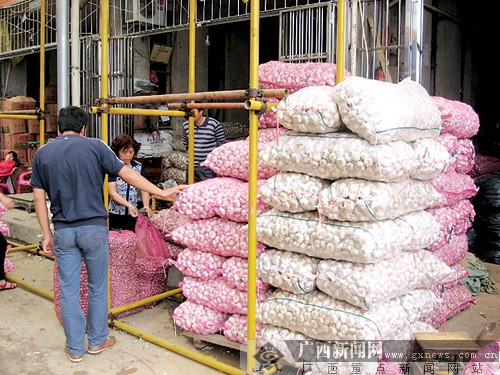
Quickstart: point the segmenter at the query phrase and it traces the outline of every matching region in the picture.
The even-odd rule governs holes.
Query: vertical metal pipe
[[[256,233],[257,199],[258,146],[258,113],[254,110],[249,110],[249,186],[248,219],[248,295],[247,336],[248,340],[247,349],[247,372],[252,374],[255,366],[256,340],[256,253],[257,246]],[[258,74],[259,56],[260,0],[251,0],[250,31],[250,67],[249,88],[254,89],[259,89],[259,79]]]
[[[81,101],[80,94],[80,46],[79,35],[80,19],[79,15],[80,11],[80,0],[71,0],[71,104],[75,106],[79,106]]]
[[[196,89],[195,81],[195,77],[196,69],[195,71],[196,57],[196,17],[197,5],[196,0],[190,0],[189,13],[189,51],[188,74],[188,93],[194,93]],[[194,118],[189,116],[188,129],[188,184],[192,184],[194,181]]]
[[[336,76],[336,83],[340,83],[344,80],[345,58],[345,17],[346,13],[345,8],[346,4],[346,0],[339,0],[337,7],[338,7],[337,14],[337,54],[336,69],[337,67]]]
[[[65,1],[56,1],[56,11],[57,17],[56,21],[57,25],[57,61],[58,59],[57,68],[57,87],[58,85],[57,96],[58,108],[68,106],[70,89],[68,82],[69,72],[69,2]]]
[[[357,59],[358,37],[358,0],[353,0],[352,4],[351,13],[351,20],[352,24],[351,31],[351,43],[350,64],[350,71],[355,77],[357,74]]]
[[[40,79],[39,98],[40,104],[40,108],[43,112],[45,108],[45,50],[46,28],[46,0],[41,0],[40,21],[40,73],[39,71]],[[41,118],[40,123],[40,146],[43,146],[45,143],[45,120]]]
[[[109,97],[109,77],[108,73],[109,65],[109,34],[108,36],[109,28],[109,0],[101,0],[101,23],[100,27],[101,41],[101,90],[100,96],[105,99]],[[104,112],[101,115],[101,140],[108,145],[109,141],[109,132],[108,128],[109,120],[109,115]],[[104,198],[106,209],[108,206],[108,197],[107,176],[104,182]],[[106,108],[109,104],[103,103],[101,107]]]

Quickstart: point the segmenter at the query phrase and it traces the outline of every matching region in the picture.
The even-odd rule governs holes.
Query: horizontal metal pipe
[[[6,275],[6,280],[13,282],[22,287],[39,295],[51,300],[54,300],[54,294],[48,291],[39,288],[32,284],[30,284],[26,282],[22,279],[14,276],[10,273]]]
[[[33,110],[20,110],[4,111],[0,111],[0,114],[14,114],[33,115],[37,115],[41,112],[40,111],[35,109]]]
[[[229,90],[227,91],[221,91],[174,94],[155,95],[145,96],[123,97],[116,97],[107,99],[108,104],[127,104],[156,103],[182,101],[205,100],[239,100],[248,99],[248,90]],[[282,98],[288,95],[288,89],[265,89],[260,91],[263,97],[269,97]]]
[[[244,108],[248,110],[259,111],[263,108],[262,107],[263,103],[260,101],[252,100],[248,100],[244,102],[245,107]]]
[[[168,297],[182,293],[182,288],[178,288],[173,290],[169,291],[150,297],[139,300],[129,304],[110,309],[110,314],[118,314],[122,312],[126,311],[154,302],[159,301]]]
[[[35,244],[31,245],[24,245],[11,247],[9,250],[9,254],[10,253],[18,251],[24,251],[28,250],[37,249],[39,246],[39,244]]]
[[[187,349],[145,332],[115,319],[110,325],[144,340],[191,359],[227,374],[236,375],[246,375],[245,371],[234,367],[192,350]]]
[[[40,118],[36,115],[32,115],[12,114],[0,113],[0,119],[24,119],[33,120],[37,120]]]
[[[181,116],[181,117],[186,115],[185,111],[164,110],[152,109],[128,108],[113,108],[109,107],[102,109],[99,107],[91,107],[91,114],[97,114],[101,112],[105,112],[109,114],[134,115],[140,115],[163,116]]]
[[[225,102],[227,103],[171,103],[167,104],[168,107],[174,109],[193,109],[197,108],[202,109],[245,109],[245,103],[241,102],[241,103],[230,102],[232,103]]]

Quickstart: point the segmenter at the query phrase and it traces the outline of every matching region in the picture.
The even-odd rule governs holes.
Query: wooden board
[[[221,346],[231,348],[236,350],[247,351],[247,346],[232,341],[226,338],[225,336],[216,334],[207,335],[203,335],[185,331],[183,335],[191,338],[195,340],[203,341],[204,342]]]

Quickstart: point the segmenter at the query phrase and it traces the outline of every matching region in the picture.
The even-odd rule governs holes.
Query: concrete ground
[[[0,370],[2,375],[177,375],[218,374],[222,372],[154,344],[118,329],[113,329],[111,333],[119,339],[114,347],[97,356],[85,355],[83,361],[77,364],[71,363],[64,353],[64,335],[62,327],[56,316],[53,301],[19,285],[16,290],[0,292]],[[236,368],[240,368],[240,352],[236,350],[216,345],[209,345],[198,350],[193,344],[193,340],[174,327],[171,314],[180,301],[168,299],[162,301],[153,308],[118,320],[157,338],[164,340],[192,353],[200,354]],[[444,324],[441,330],[450,332],[461,331],[467,332],[474,339],[491,341],[500,339],[500,297],[496,295],[481,293],[475,303]],[[44,257],[21,251],[8,254],[8,258],[17,266],[9,275],[40,291],[53,292],[52,274],[53,270],[53,261]],[[18,238],[24,236],[27,243],[38,243],[36,215],[16,208],[1,218],[7,222]],[[500,291],[500,265],[486,264],[497,287]]]

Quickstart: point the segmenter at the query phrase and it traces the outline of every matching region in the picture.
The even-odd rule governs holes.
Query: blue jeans
[[[58,277],[61,295],[61,308],[62,322],[66,338],[66,346],[73,355],[82,355],[85,351],[85,336],[87,332],[88,346],[97,346],[104,342],[109,335],[108,320],[108,273],[109,241],[108,230],[107,226],[87,225],[85,226],[56,229],[54,236],[54,252],[58,266]],[[88,276],[88,308],[86,321],[80,302],[80,281],[82,258],[84,259]]]

